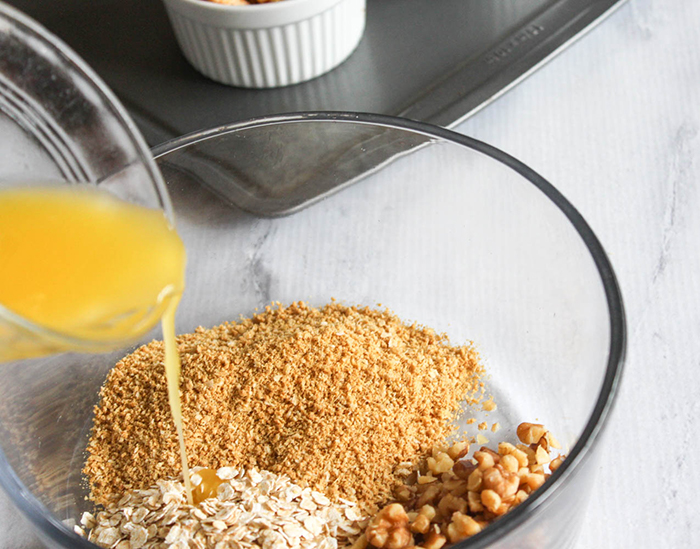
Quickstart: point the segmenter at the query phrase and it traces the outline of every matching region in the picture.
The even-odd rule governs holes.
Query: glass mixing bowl
[[[493,394],[499,409],[482,417],[503,427],[495,434],[488,432],[491,443],[515,438],[515,427],[522,421],[543,422],[562,443],[569,457],[533,497],[457,548],[572,548],[595,476],[598,451],[621,376],[625,344],[625,322],[621,297],[610,262],[587,223],[555,188],[518,161],[489,146],[450,131],[415,122],[370,115],[316,113],[256,120],[183,137],[153,151],[168,187],[188,255],[187,286],[176,321],[179,334],[248,315],[276,300],[286,304],[300,299],[319,307],[334,298],[346,303],[388,307],[404,320],[426,325],[448,334],[453,344],[474,340],[488,371],[487,392]],[[102,355],[63,355],[8,364],[0,368],[0,482],[49,547],[91,547],[89,543],[72,532],[70,523],[89,507],[80,473],[94,405],[107,372],[126,351]]]

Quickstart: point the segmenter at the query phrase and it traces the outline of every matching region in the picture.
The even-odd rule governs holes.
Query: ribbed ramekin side
[[[187,14],[183,14],[165,3],[179,45],[188,61],[200,72],[213,80],[230,85],[253,88],[266,88],[284,86],[305,81],[324,74],[344,61],[356,48],[363,34],[365,22],[365,0],[342,0],[330,8],[309,18],[283,25],[255,29],[235,28],[225,21],[219,26],[199,21]]]

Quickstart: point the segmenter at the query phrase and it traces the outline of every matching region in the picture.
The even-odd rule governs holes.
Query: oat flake
[[[81,520],[88,532],[78,532],[94,543],[105,548],[128,549],[194,548],[207,549],[333,549],[350,547],[360,536],[367,524],[367,519],[354,503],[346,500],[334,503],[320,493],[301,488],[290,481],[288,477],[268,472],[251,470],[247,472],[235,471],[231,478],[220,486],[219,497],[209,499],[194,507],[187,504],[182,483],[173,481],[165,481],[147,489],[133,491],[119,501],[129,507],[111,504],[96,516],[86,513]],[[220,498],[222,491],[231,496],[224,500]],[[313,509],[304,509],[302,505]]]

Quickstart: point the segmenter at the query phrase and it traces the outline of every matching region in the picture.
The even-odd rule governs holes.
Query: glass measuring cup
[[[94,185],[130,203],[163,211],[169,222],[173,221],[170,201],[161,176],[142,137],[114,95],[84,62],[62,42],[34,21],[7,5],[0,3],[0,128],[3,138],[0,142],[0,190],[10,187],[41,185]],[[146,332],[159,320],[160,315],[139,313],[141,320],[128,341],[106,340],[83,341],[35,324],[0,305],[0,361],[66,351],[102,351],[122,346]]]

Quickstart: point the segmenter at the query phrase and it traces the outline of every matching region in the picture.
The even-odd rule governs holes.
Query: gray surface
[[[34,0],[10,0],[14,4],[70,44],[111,86],[135,115],[151,145],[182,134],[266,114],[318,110],[334,110],[399,115],[448,127],[468,116],[532,70],[624,0],[368,0],[367,31],[356,52],[339,68],[313,81],[275,90],[245,90],[216,84],[199,75],[181,56],[160,0],[56,0],[48,3]]]
[[[396,115],[451,127],[476,111],[532,72],[620,4],[624,0],[440,0],[368,0],[367,32],[355,54],[339,68],[311,82],[274,90],[247,90],[219,85],[197,74],[181,56],[160,2],[153,0],[137,3],[132,0],[93,2],[70,0],[42,3],[14,0],[17,5],[72,45],[118,94],[131,111],[152,145],[187,133],[263,115],[303,111],[356,111]],[[190,167],[198,179],[229,201],[257,215],[281,216],[362,178],[366,174],[411,149],[415,144],[392,143],[378,135],[329,150],[324,138],[302,132],[293,140],[298,146],[286,149],[297,154],[303,180],[288,181],[286,170],[271,177],[269,166],[250,165],[233,179],[229,173],[220,178],[221,151],[203,146],[198,162]],[[359,163],[347,150],[364,150]],[[274,136],[267,136],[272,155],[276,150]],[[247,134],[234,144],[244,150]]]

